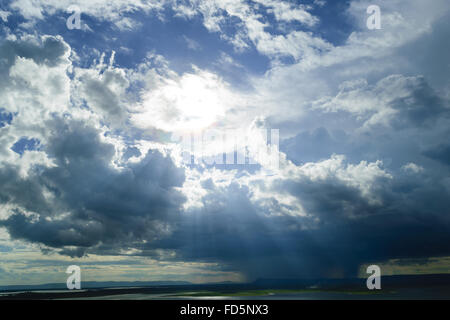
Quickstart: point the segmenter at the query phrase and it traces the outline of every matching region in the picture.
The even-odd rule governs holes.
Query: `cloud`
[[[271,8],[269,12],[273,12],[274,15],[277,20],[290,22],[291,21],[297,21],[311,27],[317,23],[319,19],[313,16],[307,11],[308,7],[305,5],[296,5],[292,3],[282,2],[278,2],[270,0],[258,0],[257,2],[267,7]]]
[[[100,75],[97,69],[76,70],[76,76],[72,80],[66,75],[71,66],[68,45],[59,37],[43,37],[43,38],[3,43],[0,53],[9,60],[9,66],[2,70],[8,87],[2,90],[2,101],[11,101],[4,109],[14,115],[10,122],[1,128],[4,148],[1,155],[0,180],[4,182],[0,190],[2,204],[8,204],[3,208],[1,225],[6,228],[13,239],[21,239],[58,249],[63,254],[78,256],[93,248],[100,251],[115,247],[118,243],[148,241],[153,237],[172,231],[172,220],[176,218],[185,198],[176,188],[181,186],[184,180],[183,170],[176,167],[168,156],[155,149],[148,149],[138,161],[130,162],[121,159],[122,145],[119,139],[107,134],[99,122],[102,118],[88,117],[94,113],[106,114],[111,119],[120,105],[117,97],[121,95],[128,84],[122,70],[109,66]],[[37,138],[40,142],[38,151],[17,146],[24,136],[30,141]],[[83,96],[91,110],[70,103],[70,87],[74,88],[73,97]],[[121,249],[117,246],[114,252],[119,253]]]
[[[402,167],[403,170],[412,172],[413,173],[419,173],[424,171],[424,168],[413,163],[409,163],[403,166]]]
[[[340,91],[337,96],[327,101],[318,101],[319,107],[329,112],[344,110],[364,119],[364,126],[372,126],[377,124],[401,126],[409,125],[420,126],[433,124],[433,121],[443,116],[448,116],[448,108],[445,103],[429,86],[423,77],[405,77],[401,75],[391,75],[383,79],[379,80],[377,84],[373,86],[369,86],[365,80],[345,82],[340,87]]]
[[[195,40],[190,38],[186,36],[183,36],[183,38],[186,43],[188,48],[191,50],[197,51],[202,49],[201,45],[196,41]]]
[[[371,184],[381,184],[379,188],[375,188],[373,192],[383,197],[383,203],[373,203],[354,186],[343,181],[336,177],[331,176],[324,180],[314,181],[309,178],[278,180],[272,184],[260,183],[272,193],[271,201],[250,201],[255,186],[246,187],[234,183],[221,187],[214,183],[208,187],[208,194],[202,198],[203,208],[195,210],[184,216],[184,220],[173,236],[148,245],[175,249],[177,254],[176,258],[185,261],[218,261],[244,273],[250,279],[261,277],[291,277],[355,276],[358,267],[364,261],[383,261],[395,256],[423,257],[430,253],[429,247],[420,246],[423,240],[432,247],[433,254],[442,255],[449,252],[444,244],[448,239],[448,220],[435,214],[428,213],[428,223],[424,225],[421,220],[426,217],[422,206],[411,212],[409,207],[402,209],[393,199],[399,199],[387,181],[377,179]],[[274,195],[277,193],[284,197],[288,194],[292,194],[299,198],[308,215],[302,216],[279,215],[281,211]],[[343,167],[346,172],[353,169]],[[363,172],[356,180],[363,176]]]
[[[73,97],[82,100],[98,114],[103,115],[104,119],[114,124],[122,124],[127,120],[126,99],[127,90],[130,84],[125,70],[113,67],[114,57],[115,52],[113,52],[108,66],[104,65],[104,53],[101,57],[101,60],[96,68],[86,69],[77,68],[75,71],[76,75],[76,80],[75,85],[78,87],[76,92],[80,95]]]
[[[216,180],[204,184],[207,194],[201,198],[202,206],[190,212],[172,237],[160,241],[160,246],[177,249],[180,259],[211,261],[217,260],[243,272],[250,278],[263,277],[279,277],[280,273],[285,277],[332,276],[354,276],[363,261],[384,261],[392,258],[405,256],[418,258],[433,255],[439,256],[449,254],[446,244],[450,225],[446,215],[439,214],[447,206],[446,191],[437,187],[429,179],[424,185],[423,178],[392,176],[380,168],[380,163],[361,163],[357,165],[346,164],[341,156],[317,163],[309,163],[299,167],[292,167],[283,178],[259,180],[253,176],[245,183],[243,178],[222,186]],[[292,196],[299,201],[305,214],[294,216],[282,213],[283,204],[277,199],[284,199],[288,196]],[[431,196],[437,206],[428,207],[423,200]]]
[[[1,10],[0,11],[0,18],[4,21],[2,22],[6,22],[8,21],[8,17],[11,13],[7,11]]]
[[[1,167],[2,181],[9,181],[1,187],[2,198],[16,207],[7,219],[2,221],[1,225],[7,228],[12,238],[24,239],[34,242],[38,242],[50,247],[63,249],[61,253],[79,256],[85,253],[87,248],[113,248],[117,253],[123,245],[127,246],[154,238],[171,231],[170,223],[176,218],[185,197],[174,188],[181,186],[184,179],[183,171],[176,168],[170,160],[157,151],[149,151],[140,162],[116,169],[111,164],[115,151],[115,145],[101,141],[98,130],[73,121],[68,124],[56,119],[53,123],[49,122],[47,126],[53,128],[54,135],[49,138],[45,150],[56,166],[49,168],[38,167],[31,171],[25,180],[21,179],[12,167]]]
[[[80,0],[72,1],[66,0],[60,1],[56,0],[46,1],[13,0],[8,4],[12,10],[20,13],[25,18],[31,20],[37,19],[44,20],[46,15],[62,14],[67,15],[66,11],[71,5],[78,6],[81,10],[81,14],[89,15],[101,20],[111,21],[112,23],[116,24],[119,29],[129,29],[134,27],[135,23],[123,15],[125,14],[139,11],[143,11],[147,13],[160,10],[163,3],[156,1],[151,2],[139,0],[112,1],[97,0],[93,1],[87,0]]]

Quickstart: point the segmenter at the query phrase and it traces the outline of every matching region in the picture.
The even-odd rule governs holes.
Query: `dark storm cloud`
[[[126,110],[121,100],[123,100],[123,96],[125,96],[125,89],[128,88],[129,84],[124,74],[120,72],[109,69],[103,71],[101,75],[95,74],[85,74],[80,76],[79,80],[81,84],[81,90],[83,98],[85,99],[90,107],[97,112],[106,116],[109,121],[118,122],[124,121],[127,117]]]
[[[450,207],[448,178],[450,174],[449,168],[436,165],[430,158],[446,165],[450,163],[449,150],[444,131],[448,132],[449,108],[448,101],[432,90],[424,79],[420,77],[406,83],[407,94],[401,98],[389,99],[389,107],[398,111],[387,125],[364,131],[347,129],[347,133],[338,130],[330,131],[322,127],[301,133],[294,137],[281,142],[281,150],[287,153],[287,157],[297,163],[316,162],[331,157],[334,153],[345,154],[350,163],[356,164],[363,160],[383,159],[393,179],[379,178],[372,182],[370,197],[364,197],[357,188],[346,185],[333,177],[320,181],[287,179],[278,181],[274,187],[277,192],[285,192],[300,199],[305,211],[321,221],[316,224],[312,223],[302,231],[285,232],[283,236],[290,236],[291,254],[298,257],[298,274],[325,274],[336,273],[351,276],[357,274],[357,267],[363,263],[383,261],[394,258],[410,258],[423,259],[434,256],[450,255]],[[405,165],[412,162],[419,165],[419,171],[408,171]],[[394,83],[401,78],[393,77],[380,86],[388,88],[387,83]],[[298,218],[298,223],[305,224],[308,218]],[[369,199],[379,200],[374,202]]]
[[[450,255],[450,221],[448,192],[429,180],[409,181],[408,176],[393,182],[382,178],[374,182],[376,194],[383,202],[374,205],[356,189],[345,185],[337,179],[331,178],[321,182],[309,180],[280,180],[273,187],[273,191],[290,194],[300,198],[310,217],[267,216],[267,208],[257,206],[249,201],[250,195],[248,188],[234,184],[225,188],[213,187],[211,193],[203,199],[204,208],[186,215],[175,233],[168,237],[148,244],[148,249],[161,248],[175,249],[178,254],[176,258],[185,261],[220,261],[224,267],[242,272],[250,279],[261,277],[291,277],[356,276],[360,265],[364,263],[385,261],[394,258],[421,258]]]
[[[423,154],[428,157],[432,159],[440,162],[445,165],[450,166],[450,145],[442,144],[424,152]]]
[[[448,118],[450,109],[447,101],[439,96],[429,85],[424,77],[416,77],[414,81],[406,81],[405,88],[410,92],[407,96],[393,99],[390,103],[391,107],[399,112],[398,116],[393,119],[393,125],[402,128],[410,126],[418,127],[423,126],[427,126],[428,127],[435,124],[437,119],[444,117]],[[385,86],[389,86],[389,82]]]
[[[88,248],[101,244],[115,246],[116,254],[122,246],[131,246],[136,242],[157,238],[164,228],[176,218],[184,198],[181,193],[173,188],[181,186],[184,180],[184,174],[182,170],[175,167],[171,160],[155,150],[150,150],[140,162],[118,169],[112,168],[111,161],[115,151],[114,145],[101,141],[97,130],[76,121],[64,122],[59,119],[48,124],[53,133],[44,149],[57,166],[49,168],[37,167],[27,179],[20,178],[12,168],[2,167],[0,173],[3,182],[0,188],[0,197],[2,201],[20,206],[9,218],[1,222],[2,226],[6,227],[12,237],[40,243],[56,248],[64,248],[61,253],[73,256],[82,256]],[[44,190],[51,193],[51,201],[44,198]],[[24,212],[39,214],[37,217]]]
[[[311,231],[324,246],[322,251],[340,258],[338,263],[333,266],[342,266],[350,276],[356,266],[364,262],[375,262],[397,257],[415,257],[420,258],[434,255],[438,256],[450,254],[450,224],[448,191],[440,186],[436,186],[432,180],[422,180],[420,176],[415,179],[397,177],[395,181],[379,179],[374,183],[375,189],[371,197],[380,197],[381,203],[372,204],[355,189],[344,186],[336,181],[326,181],[322,184],[312,183],[308,181],[301,183],[291,182],[286,185],[290,193],[306,200],[302,203],[308,212],[312,213],[321,220],[317,229]]]
[[[157,258],[156,249],[175,250],[176,255],[168,260],[220,262],[223,269],[243,272],[248,278],[267,277],[355,276],[361,263],[382,261],[394,258],[421,258],[450,255],[450,223],[448,191],[436,181],[434,176],[414,175],[399,171],[394,180],[381,176],[371,183],[372,198],[380,199],[379,203],[372,203],[358,188],[347,185],[333,175],[320,181],[305,177],[298,179],[279,179],[265,188],[280,194],[290,195],[300,199],[309,217],[269,215],[267,206],[252,202],[250,188],[233,183],[227,187],[217,187],[210,179],[201,184],[209,193],[202,198],[203,209],[180,213],[184,197],[172,188],[183,184],[184,178],[183,171],[175,167],[170,159],[155,151],[149,152],[142,161],[128,166],[121,171],[111,168],[110,162],[114,154],[114,145],[101,141],[97,130],[79,122],[56,121],[48,124],[54,133],[44,148],[58,166],[51,168],[38,168],[25,180],[20,178],[12,168],[2,168],[1,173],[4,183],[0,189],[3,202],[13,203],[22,207],[1,223],[13,238],[24,239],[59,249],[59,253],[75,257],[90,252],[104,254],[119,254],[121,249],[134,248],[142,250],[141,254]],[[42,195],[44,186],[54,194],[55,198],[51,203]],[[322,129],[315,137],[330,139]],[[269,207],[276,212],[278,205],[274,199]],[[24,211],[39,213],[39,217],[26,215]],[[167,226],[172,232],[163,231]]]

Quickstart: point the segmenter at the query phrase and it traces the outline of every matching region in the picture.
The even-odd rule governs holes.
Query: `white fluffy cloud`
[[[44,19],[45,14],[68,14],[66,12],[70,6],[78,6],[82,13],[90,15],[102,20],[107,20],[113,22],[120,28],[130,28],[134,24],[124,14],[132,12],[143,11],[147,13],[154,11],[156,12],[160,10],[164,1],[123,0],[116,1],[96,0],[56,0],[46,1],[24,0],[13,0],[9,6],[12,10],[18,11],[21,15],[27,19]]]

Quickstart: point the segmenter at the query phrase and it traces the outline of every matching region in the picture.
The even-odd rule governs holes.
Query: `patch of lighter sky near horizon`
[[[392,259],[387,261],[379,262],[375,262],[368,264],[364,264],[360,266],[358,276],[360,278],[367,278],[368,274],[366,272],[367,267],[370,265],[377,265],[380,267],[382,276],[395,275],[410,275],[433,274],[450,274],[450,257],[430,257],[427,261],[417,262],[418,259]]]
[[[13,252],[2,252],[2,260],[7,261],[1,265],[5,272],[0,275],[0,285],[34,285],[48,283],[65,283],[67,279],[66,269],[70,265],[79,265],[82,273],[82,281],[188,281],[194,283],[202,283],[226,281],[243,282],[244,278],[241,273],[230,271],[214,271],[209,269],[219,266],[217,263],[187,262],[164,262],[145,257],[127,256],[108,256],[90,255],[86,257],[73,259],[56,254],[42,254],[36,246],[25,244],[22,250],[17,249]],[[15,277],[8,277],[12,272]],[[135,263],[129,263],[131,259]]]

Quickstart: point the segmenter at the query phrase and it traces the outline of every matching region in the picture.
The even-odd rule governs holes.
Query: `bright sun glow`
[[[162,130],[169,131],[200,130],[206,128],[216,122],[220,116],[223,116],[230,101],[230,93],[224,83],[216,76],[210,73],[204,72],[199,72],[195,74],[186,74],[179,78],[167,80],[156,88],[152,90],[144,95],[143,109],[143,113],[135,115],[132,119],[139,127],[144,128],[154,127]]]

